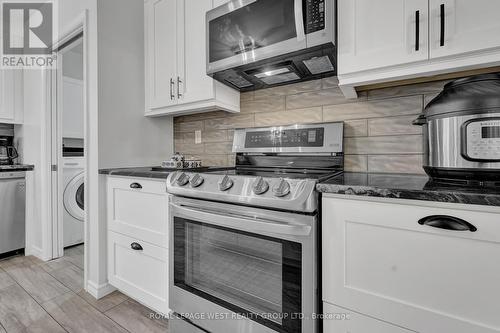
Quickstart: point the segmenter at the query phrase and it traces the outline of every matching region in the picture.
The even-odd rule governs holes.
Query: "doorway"
[[[52,214],[53,226],[52,230],[53,248],[53,258],[65,257],[69,261],[83,270],[84,266],[85,220],[85,178],[87,164],[85,148],[85,102],[86,98],[85,79],[85,61],[83,32],[75,32],[72,36],[68,36],[65,41],[61,42],[56,51],[57,61],[57,70],[53,71],[51,79],[52,99],[52,145],[51,149],[52,161]]]

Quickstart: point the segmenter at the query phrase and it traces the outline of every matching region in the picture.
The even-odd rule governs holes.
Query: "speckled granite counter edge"
[[[103,169],[99,170],[99,174],[104,175],[115,176],[132,177],[143,178],[162,179],[166,179],[170,173],[165,172],[145,170],[149,168],[138,167],[140,168],[125,168],[107,169]]]
[[[317,191],[324,193],[371,197],[395,199],[400,199],[428,201],[447,203],[469,204],[474,205],[500,206],[500,195],[473,193],[451,191],[441,190],[437,191],[427,190],[411,190],[384,188],[371,186],[358,186],[321,183],[316,186]]]
[[[7,172],[26,171],[33,171],[34,169],[34,165],[4,165],[0,166],[0,172]]]

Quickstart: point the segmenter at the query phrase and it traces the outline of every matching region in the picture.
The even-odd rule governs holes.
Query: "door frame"
[[[46,123],[47,142],[46,149],[49,166],[49,184],[50,194],[48,198],[48,208],[49,216],[47,228],[47,256],[49,260],[61,257],[64,253],[63,238],[63,176],[62,141],[62,127],[61,110],[57,108],[61,103],[61,97],[56,92],[60,89],[56,86],[62,83],[58,76],[62,77],[61,69],[62,62],[58,62],[57,69],[48,71],[46,78],[46,94],[48,110],[48,115]],[[54,55],[58,56],[60,54],[58,49],[82,34],[83,52],[83,81],[84,143],[84,155],[86,170],[88,165],[88,152],[89,146],[88,123],[89,115],[88,98],[88,49],[89,37],[87,23],[87,12],[85,11],[73,21],[61,35],[60,39],[53,45]],[[84,241],[86,246],[89,242],[88,219],[88,192],[86,188],[84,201]],[[84,258],[84,279],[86,290],[88,249],[85,245]],[[84,180],[85,188],[88,183],[88,172],[85,172]]]

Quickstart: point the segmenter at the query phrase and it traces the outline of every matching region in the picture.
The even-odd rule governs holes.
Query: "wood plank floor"
[[[166,319],[157,319],[153,311],[143,306],[119,292],[115,292],[99,300],[95,299],[83,290],[83,245],[65,250],[65,257],[48,262],[43,262],[33,257],[26,257],[20,256],[0,261],[0,333],[56,333],[61,332],[90,333],[145,333],[168,332],[168,323]]]

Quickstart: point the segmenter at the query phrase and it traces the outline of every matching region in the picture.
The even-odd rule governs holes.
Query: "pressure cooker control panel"
[[[466,151],[462,152],[465,158],[476,161],[491,162],[500,162],[500,118],[484,118],[469,121],[468,123],[464,124],[465,136],[465,145]]]

